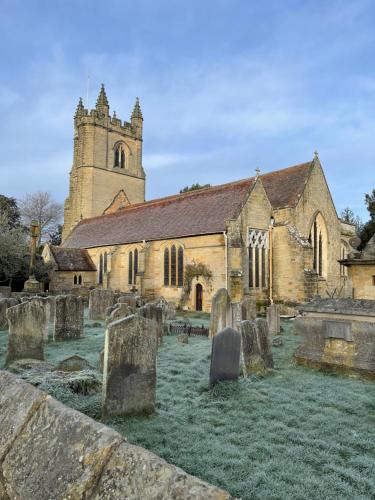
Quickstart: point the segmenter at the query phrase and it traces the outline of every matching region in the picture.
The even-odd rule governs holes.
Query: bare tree
[[[50,234],[55,232],[61,222],[63,211],[62,205],[53,201],[51,197],[50,193],[40,191],[33,194],[26,194],[24,198],[19,203],[22,220],[26,226],[29,226],[32,220],[37,220],[40,226],[41,231],[38,245],[42,241],[47,239]]]

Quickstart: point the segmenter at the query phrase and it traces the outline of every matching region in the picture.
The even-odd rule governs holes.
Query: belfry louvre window
[[[248,228],[248,271],[249,283],[248,281],[249,288],[266,288],[268,284],[268,231]]]
[[[184,252],[183,247],[173,245],[169,248],[164,248],[164,259],[163,263],[164,269],[164,286],[175,286],[182,287],[183,285],[184,278],[183,274],[184,270]]]

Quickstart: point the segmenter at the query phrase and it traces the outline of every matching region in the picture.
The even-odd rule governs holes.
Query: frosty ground
[[[163,345],[159,348],[157,364],[157,413],[150,417],[118,418],[105,422],[126,436],[129,441],[147,448],[188,472],[226,489],[234,496],[246,499],[374,499],[375,492],[375,383],[295,366],[292,357],[300,338],[294,336],[293,321],[283,321],[283,346],[273,348],[276,369],[265,377],[240,378],[238,382],[220,384],[210,391],[208,387],[211,342],[207,338],[191,337],[188,344],[179,344],[175,336],[165,337]],[[104,340],[104,325],[95,328],[86,318],[85,338],[74,341],[47,344],[45,349],[46,361],[56,364],[69,355],[78,354],[84,357],[96,368]],[[100,420],[101,393],[85,396],[79,395],[46,382],[41,388],[66,404]],[[7,331],[0,331],[0,368],[4,365],[7,341]],[[188,315],[192,323],[207,324],[207,315],[196,316]]]

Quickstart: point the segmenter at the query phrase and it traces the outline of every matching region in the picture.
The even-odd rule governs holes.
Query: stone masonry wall
[[[7,372],[0,370],[0,499],[5,500],[28,500],[32,499],[45,500],[65,499],[78,500],[89,498],[93,500],[111,500],[148,498],[169,499],[181,498],[188,499],[223,500],[230,498],[228,493],[186,473],[145,449],[129,444],[120,434],[82,414],[65,406],[46,394]]]

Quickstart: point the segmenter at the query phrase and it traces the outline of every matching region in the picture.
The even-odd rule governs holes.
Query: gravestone
[[[131,307],[128,304],[124,303],[118,303],[112,308],[110,308],[111,310],[110,314],[108,315],[106,320],[107,324],[118,320],[131,315],[133,314]]]
[[[50,318],[50,306],[49,299],[44,297],[37,296],[33,296],[29,298],[29,302],[33,302],[38,304],[39,306],[43,308],[46,319],[43,333],[45,343],[46,342],[48,342],[49,332],[49,323],[48,325]]]
[[[103,401],[102,408],[104,417],[132,414],[149,414],[155,411],[156,370],[157,338],[155,334],[153,322],[138,315],[132,315],[108,325],[105,337],[103,377]]]
[[[248,375],[252,373],[260,374],[266,372],[266,366],[260,350],[258,336],[258,329],[255,321],[246,320],[241,323],[242,346],[243,358],[243,366],[244,376]]]
[[[0,298],[0,329],[6,329],[8,325],[8,323],[6,313],[8,306],[8,299],[6,298]]]
[[[245,297],[242,302],[241,304],[242,320],[255,320],[256,318],[256,303],[255,299],[251,299],[250,297]]]
[[[184,344],[188,344],[189,340],[189,338],[188,334],[183,333],[183,334],[178,335],[177,337],[177,341]]]
[[[210,371],[209,386],[211,387],[220,381],[230,380],[234,380],[238,379],[239,373],[241,342],[241,335],[232,328],[228,327],[216,334],[212,341],[211,362]]]
[[[210,338],[212,338],[219,332],[227,327],[232,326],[232,318],[231,303],[229,295],[226,289],[222,288],[215,293],[212,300],[210,320]]]
[[[231,324],[234,329],[239,332],[241,331],[242,311],[241,303],[239,302],[232,302],[231,305]]]
[[[153,324],[153,328],[155,333],[158,345],[160,345],[163,341],[163,335],[164,331],[163,324],[163,310],[154,303],[149,303],[139,308],[137,312],[140,316],[150,320]]]
[[[47,320],[46,309],[36,301],[29,301],[7,309],[7,316],[9,327],[8,349],[6,360],[7,365],[16,360],[23,359],[31,359],[44,360],[43,344],[44,342],[44,332],[46,328]]]
[[[271,304],[267,309],[267,321],[270,335],[273,336],[280,334],[280,319],[279,306],[276,304]]]
[[[131,309],[133,314],[134,313],[135,313],[137,306],[137,297],[136,295],[132,293],[127,293],[129,294],[124,294],[119,297],[117,301],[117,303],[122,303],[127,304]]]
[[[89,298],[89,320],[106,320],[106,309],[114,304],[114,292],[110,289],[97,288],[90,291]]]
[[[83,337],[84,333],[84,302],[82,297],[77,297],[73,295],[61,295],[56,297],[55,304],[54,335],[54,340],[59,341],[75,339]]]
[[[0,286],[0,299],[3,298],[10,298],[11,296],[11,287],[7,286]]]
[[[70,372],[80,371],[87,370],[92,370],[93,368],[86,359],[78,355],[73,355],[60,361],[55,370],[57,371]]]
[[[273,368],[274,366],[272,353],[271,349],[269,332],[268,328],[268,324],[266,320],[262,318],[256,319],[256,323],[258,331],[258,343],[261,355],[264,361],[266,368]]]
[[[49,321],[52,322],[54,321],[55,315],[55,305],[56,297],[54,296],[49,296],[47,298],[49,306]]]

